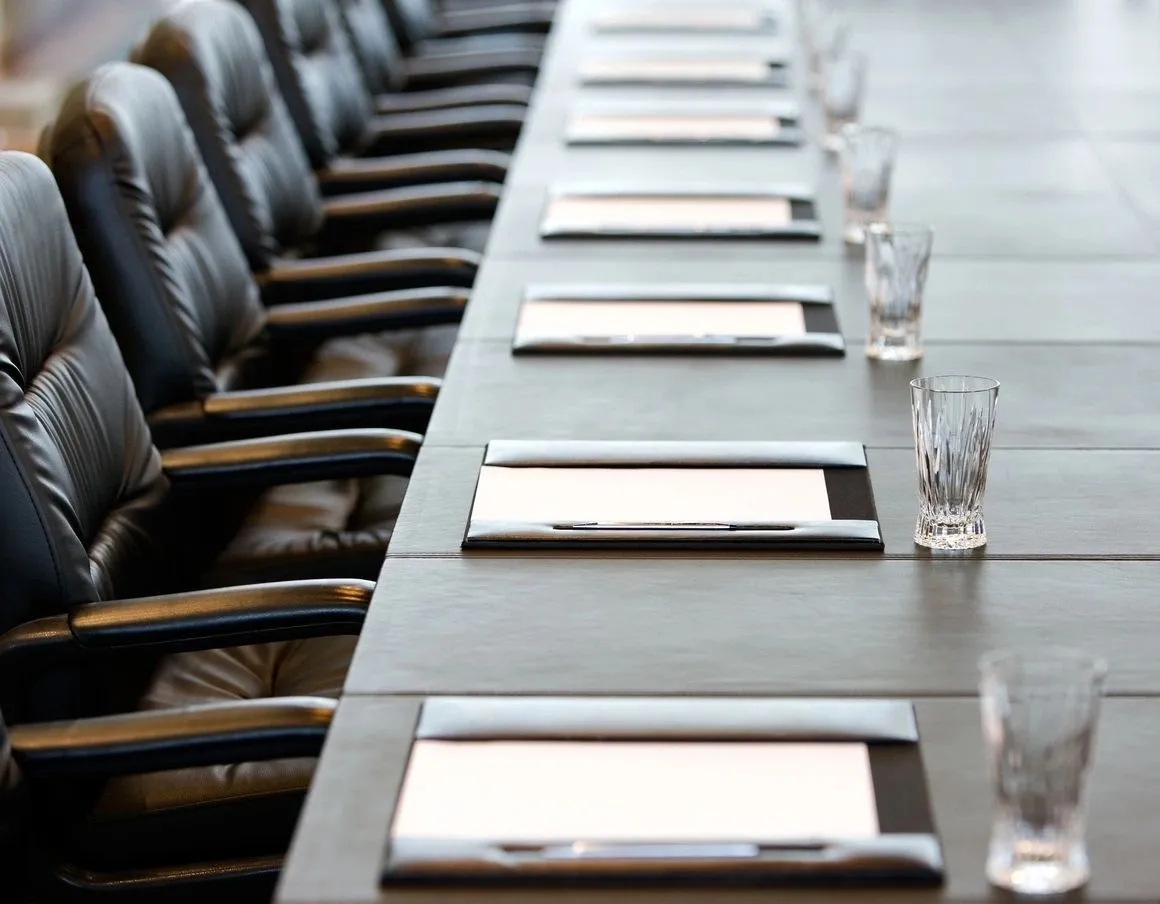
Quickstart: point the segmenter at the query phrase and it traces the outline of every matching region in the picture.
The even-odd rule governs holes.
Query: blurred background
[[[173,0],[0,0],[0,147],[33,150],[40,129],[50,118],[61,93],[71,79],[105,60],[124,54],[143,26]]]

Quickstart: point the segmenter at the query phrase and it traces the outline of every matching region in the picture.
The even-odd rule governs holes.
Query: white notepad
[[[582,522],[653,523],[659,522],[696,523],[813,522],[832,520],[824,470],[817,468],[686,468],[508,467],[484,465],[481,469],[471,515],[473,521],[509,521],[553,524]]]
[[[797,302],[664,301],[592,300],[577,301],[537,299],[527,301],[522,308],[517,327],[516,339],[632,336],[638,338],[683,336],[799,336],[805,334],[806,328],[803,306]]]
[[[595,20],[597,29],[666,29],[687,31],[714,30],[732,30],[743,31],[758,30],[764,27],[768,19],[768,13],[759,6],[748,4],[706,5],[701,6],[675,7],[671,5],[644,5],[634,8],[611,10],[601,13]]]
[[[713,58],[694,59],[594,59],[581,65],[581,78],[591,81],[749,82],[764,83],[770,79],[770,61],[758,58],[746,59]]]
[[[759,113],[701,114],[583,113],[572,116],[568,128],[568,138],[575,140],[657,140],[686,141],[767,140],[776,138],[780,130],[780,122],[774,115]]]
[[[393,825],[394,838],[512,843],[655,842],[662,843],[869,839],[880,835],[868,747],[863,743],[466,741],[419,740],[414,744]]]
[[[550,229],[571,231],[636,230],[674,229],[691,231],[734,230],[764,230],[784,227],[792,222],[791,204],[787,198],[772,196],[701,196],[563,195],[550,199],[545,214],[545,226]]]

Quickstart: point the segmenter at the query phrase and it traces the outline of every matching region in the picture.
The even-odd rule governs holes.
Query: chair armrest
[[[339,157],[326,169],[316,174],[324,195],[337,194],[425,184],[479,180],[501,183],[506,179],[510,155],[490,150],[446,150],[425,153],[366,159]]]
[[[445,11],[441,17],[440,34],[448,36],[479,34],[507,31],[545,33],[551,28],[555,12],[555,4],[535,4],[529,3],[470,10],[457,10]]]
[[[270,308],[267,313],[267,328],[275,341],[318,340],[326,338],[457,323],[461,320],[470,296],[469,290],[450,287],[434,287],[396,292],[383,292],[324,301],[283,304]]]
[[[194,491],[242,486],[256,489],[276,485],[387,474],[410,476],[422,441],[421,435],[405,431],[382,429],[324,431],[172,449],[162,453],[162,467],[175,488]]]
[[[213,394],[197,402],[175,405],[157,410],[148,417],[156,444],[165,449],[174,445],[244,439],[310,430],[326,430],[384,426],[409,429],[425,429],[442,383],[438,379],[422,377],[376,377]]]
[[[23,623],[0,635],[0,673],[23,681],[31,673],[90,654],[124,651],[181,652],[276,641],[359,633],[375,586],[370,581],[322,579],[258,584],[124,600],[104,601],[81,604],[70,612]]]
[[[335,299],[372,293],[436,286],[471,287],[481,261],[481,254],[465,249],[428,248],[397,251],[381,251],[298,260],[279,261],[259,277],[263,298],[270,305]]]
[[[375,587],[372,582],[356,580],[316,580],[268,583],[125,600],[86,603],[73,608],[68,615],[70,631],[84,650],[107,650],[143,647],[186,650],[250,644],[277,640],[359,633]]]
[[[184,707],[86,719],[14,726],[9,730],[13,758],[25,774],[32,778],[83,777],[91,778],[201,766],[319,755],[338,702],[317,697],[285,697]]]
[[[406,60],[405,83],[416,88],[465,81],[478,80],[487,76],[516,72],[538,72],[540,55],[532,51],[509,52],[484,50],[442,55],[416,56]]]
[[[326,199],[323,205],[325,219],[319,234],[322,241],[349,234],[352,229],[374,229],[407,228],[444,223],[491,219],[502,194],[502,187],[499,183],[476,182],[454,182],[435,185],[350,194]]]
[[[419,112],[495,104],[527,106],[532,98],[532,89],[524,85],[495,83],[491,84],[466,85],[420,91],[383,94],[376,97],[377,112],[381,114]]]
[[[361,157],[410,151],[462,147],[494,147],[511,148],[517,140],[524,123],[527,109],[524,105],[494,104],[473,107],[380,115],[371,120],[359,151]]]

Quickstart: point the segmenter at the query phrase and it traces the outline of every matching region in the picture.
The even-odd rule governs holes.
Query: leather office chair
[[[271,873],[270,858],[284,848],[313,765],[297,757],[314,752],[329,703],[229,706],[272,697],[335,696],[364,613],[373,585],[359,580],[306,581],[195,592],[227,537],[213,530],[222,512],[278,482],[408,474],[419,438],[401,431],[365,430],[307,434],[157,452],[86,271],[51,171],[34,156],[0,154],[0,221],[20,226],[0,233],[0,575],[0,703],[11,724],[157,710],[153,729],[141,733],[131,717],[120,734],[68,726],[11,735],[16,760],[54,780],[38,790],[38,813],[55,829],[53,838],[81,868],[69,881],[102,890],[220,879],[253,868]],[[382,555],[382,538],[370,524],[362,535],[317,532],[311,544],[287,550],[273,534],[251,559],[275,573],[286,552],[322,571],[354,572],[361,546]],[[109,783],[62,782],[71,769],[83,774],[91,764],[132,775]],[[228,704],[191,715],[181,707]],[[214,762],[244,763],[224,770],[199,767]],[[268,766],[244,761],[279,756]]]
[[[550,29],[555,13],[555,5],[551,3],[524,2],[487,8],[443,10],[432,0],[382,0],[403,48],[416,54],[460,52],[490,47],[513,49],[523,48],[527,52],[543,53],[542,35]]]
[[[442,82],[442,86],[417,91],[414,86],[425,83],[422,76],[416,81],[411,66],[430,67],[430,60],[408,61],[403,54],[381,0],[334,0],[340,10],[353,49],[380,113],[417,112],[496,103],[527,105],[531,98],[531,77],[527,77],[524,84],[483,81],[489,76],[486,70],[476,75],[480,83],[458,84],[454,73]],[[517,76],[535,70],[519,66],[509,70],[509,56],[501,54],[495,56],[492,72]],[[426,84],[441,83],[432,71],[426,77]]]
[[[252,15],[260,31],[281,92],[313,166],[324,173],[354,158],[396,153],[470,147],[506,150],[513,146],[522,127],[526,103],[482,105],[410,112],[382,112],[366,81],[344,25],[337,0],[239,0]],[[483,175],[501,181],[506,175],[506,157],[495,165]]]
[[[438,379],[384,377],[422,365],[410,357],[417,343],[412,327],[458,322],[468,298],[464,288],[430,288],[267,308],[201,158],[172,87],[159,72],[131,63],[110,63],[74,87],[65,98],[56,123],[46,135],[41,154],[52,167],[99,298],[119,344],[157,444],[167,446],[269,435],[295,430],[387,426],[423,431],[439,389]],[[395,339],[357,335],[402,327]]]
[[[315,300],[344,295],[428,285],[471,286],[479,256],[470,250],[441,248],[415,249],[415,228],[434,224],[477,221],[491,217],[501,193],[498,184],[476,181],[348,194],[325,199],[278,87],[257,27],[244,8],[228,0],[187,0],[159,19],[135,52],[135,60],[163,73],[174,87],[207,168],[268,303]],[[388,246],[412,246],[411,251],[335,256],[336,251],[364,251],[385,240]],[[376,161],[372,165],[376,182],[384,180],[393,163]],[[336,170],[319,178],[345,180],[349,174]],[[404,163],[397,170],[410,174],[413,165]]]

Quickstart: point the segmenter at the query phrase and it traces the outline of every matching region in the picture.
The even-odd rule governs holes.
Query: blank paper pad
[[[832,520],[823,469],[757,468],[587,468],[557,467],[541,468],[484,466],[481,470],[472,511],[472,520],[511,521],[539,523],[578,522],[725,522],[807,522]]]
[[[780,130],[779,120],[770,114],[755,113],[751,114],[700,114],[678,115],[642,114],[577,114],[570,121],[568,136],[575,139],[615,139],[684,140],[758,140],[775,138]]]
[[[459,742],[421,740],[414,745],[393,827],[394,838],[524,843],[619,842],[765,842],[872,838],[880,833],[867,745],[856,743],[587,742],[521,741]]]
[[[653,197],[631,196],[562,196],[551,199],[547,211],[547,223],[554,227],[575,230],[628,229],[678,229],[694,231],[711,229],[762,230],[786,226],[792,219],[790,201],[783,197]]]
[[[517,333],[521,337],[637,336],[642,338],[676,336],[801,336],[807,331],[801,303],[791,302],[664,301],[575,301],[537,300],[527,302],[521,312]]]
[[[769,79],[771,65],[764,59],[622,59],[594,60],[582,65],[582,78],[593,80],[633,81],[691,81],[764,82]]]

